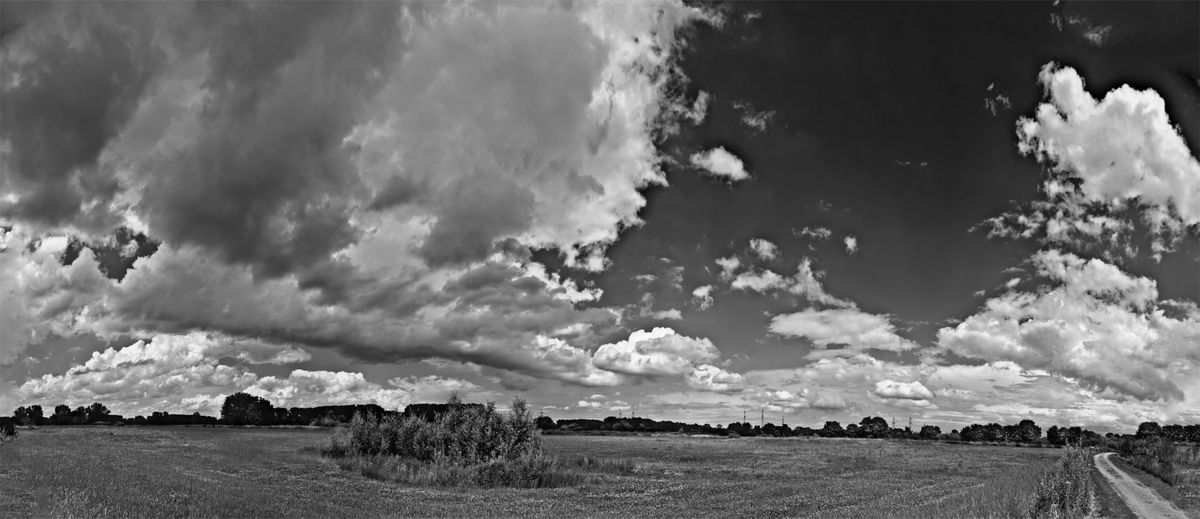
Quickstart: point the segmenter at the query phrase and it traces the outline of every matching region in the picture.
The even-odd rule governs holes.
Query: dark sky
[[[0,347],[0,403],[103,397],[130,414],[169,406],[212,411],[228,391],[245,389],[291,406],[368,400],[391,406],[463,392],[471,398],[504,400],[518,392],[555,417],[632,412],[720,424],[760,407],[808,421],[892,413],[948,424],[1041,414],[1046,420],[1116,429],[1146,418],[1199,421],[1200,259],[1200,2],[894,2],[532,4],[488,3],[453,12],[437,3],[63,4],[4,3],[1,220],[7,228],[0,260],[9,271]]]

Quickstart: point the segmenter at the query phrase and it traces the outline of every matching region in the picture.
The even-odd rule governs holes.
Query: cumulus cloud
[[[641,330],[634,331],[627,339],[613,343],[601,345],[593,356],[594,364],[601,369],[629,375],[656,376],[676,376],[685,375],[693,371],[695,364],[715,361],[721,354],[709,339],[703,338],[693,338],[680,335],[670,328],[659,327],[649,331]]]
[[[741,265],[740,259],[735,256],[731,256],[729,257],[719,258],[714,261],[721,267],[721,271],[720,276],[724,279],[732,279],[733,274]]]
[[[86,405],[95,401],[116,402],[139,411],[159,410],[155,406],[174,406],[182,398],[213,390],[239,389],[253,383],[257,377],[240,365],[249,364],[289,364],[307,360],[311,357],[305,352],[290,346],[238,340],[198,333],[183,335],[158,335],[148,341],[139,341],[123,348],[110,348],[92,354],[91,358],[61,374],[49,374],[23,382],[16,391],[23,401],[42,401],[63,402],[73,405]],[[224,358],[240,362],[234,365],[223,363]]]
[[[713,285],[705,285],[698,287],[692,291],[693,300],[696,300],[698,306],[701,311],[706,310],[712,306],[714,302],[713,298],[711,294],[713,289]]]
[[[720,392],[737,391],[745,382],[743,375],[730,372],[718,367],[706,363],[697,367],[687,375],[687,383],[692,388],[705,391]]]
[[[51,233],[104,234],[120,223],[164,241],[151,257],[121,256],[133,266],[119,282],[99,276],[96,258],[86,252],[65,268],[50,250],[7,247],[0,253],[5,275],[1,362],[10,362],[51,334],[174,334],[203,329],[222,336],[334,349],[352,359],[375,362],[436,357],[486,366],[508,377],[536,377],[586,385],[616,385],[621,375],[594,367],[589,351],[618,328],[619,311],[592,305],[602,292],[550,273],[530,259],[530,248],[557,250],[569,266],[598,271],[606,266],[604,251],[624,228],[640,224],[641,188],[665,182],[655,142],[683,121],[700,122],[709,96],[684,101],[669,86],[684,79],[675,62],[680,28],[707,18],[703,11],[674,2],[621,4],[595,2],[565,5],[346,4],[56,5],[36,11],[5,39],[3,95],[15,108],[2,113],[3,216],[14,222],[23,240]],[[308,373],[304,376],[376,391],[344,377]],[[276,391],[290,391],[282,378],[268,381]]]
[[[954,327],[943,328],[938,334],[938,344],[956,354],[993,361],[1010,361],[1028,369],[1039,369],[1075,379],[1084,387],[1143,400],[1168,401],[1194,401],[1199,395],[1185,393],[1183,386],[1200,372],[1200,353],[1193,347],[1200,336],[1200,321],[1193,315],[1170,317],[1158,303],[1157,285],[1153,280],[1129,274],[1103,260],[1082,258],[1050,249],[1037,253],[1031,260],[1043,287],[1034,292],[1012,291],[988,300],[983,308]]]
[[[890,399],[925,400],[933,398],[933,393],[918,381],[908,382],[901,382],[890,380],[882,380],[875,383],[873,393],[880,397]]]
[[[752,252],[761,259],[769,261],[774,259],[778,256],[779,250],[777,245],[767,240],[759,238],[755,238],[750,240],[749,244]]]
[[[748,271],[738,274],[733,280],[731,284],[732,288],[738,290],[748,290],[762,293],[781,289],[787,286],[787,280],[782,276],[770,270],[764,270],[760,271]]]
[[[1129,233],[1136,229],[1134,222],[1147,226],[1152,236],[1151,250],[1157,258],[1174,248],[1186,231],[1200,223],[1200,166],[1174,125],[1170,123],[1163,98],[1151,89],[1137,90],[1126,85],[1113,89],[1098,100],[1085,90],[1083,80],[1074,69],[1050,63],[1038,75],[1049,96],[1033,116],[1018,121],[1019,150],[1050,166],[1042,187],[1045,198],[1034,202],[1026,209],[988,221],[993,236],[1035,238],[1060,246],[1069,245],[1079,248],[1095,245],[1133,255]]]
[[[894,326],[887,317],[868,313],[852,308],[838,308],[823,310],[809,309],[794,313],[778,315],[772,318],[768,329],[773,333],[789,337],[800,337],[808,339],[816,346],[825,347],[836,345],[844,345],[854,352],[872,349],[891,351],[905,351],[918,347],[915,343],[898,335]]]
[[[722,269],[720,276],[723,280],[729,281],[731,289],[765,293],[784,291],[811,301],[834,306],[851,308],[855,306],[852,302],[836,298],[826,292],[819,279],[821,273],[813,268],[811,259],[806,257],[801,260],[794,275],[786,277],[770,269],[750,269],[739,272],[743,264],[735,255],[727,258],[720,258],[715,261]],[[751,249],[755,256],[765,260],[777,258],[777,247],[767,247],[751,239]]]
[[[847,254],[854,255],[858,250],[858,241],[856,237],[851,235],[848,235],[843,238],[843,243]]]
[[[750,175],[746,170],[742,160],[722,147],[717,147],[707,151],[695,153],[690,158],[691,163],[695,166],[704,170],[708,175],[734,182],[749,179]]]

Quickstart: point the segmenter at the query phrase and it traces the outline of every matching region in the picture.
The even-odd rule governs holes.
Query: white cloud
[[[96,113],[121,108],[105,121],[104,135],[81,135],[92,127],[68,125],[46,139],[93,138],[101,148],[95,157],[69,157],[70,169],[46,171],[31,152],[65,146],[5,132],[5,148],[4,209],[30,237],[129,222],[164,242],[153,256],[140,259],[121,284],[104,278],[87,250],[70,268],[58,266],[49,248],[63,239],[49,239],[43,252],[15,247],[0,253],[3,271],[0,317],[0,363],[8,363],[50,335],[179,333],[191,330],[332,349],[356,361],[383,362],[439,357],[517,374],[586,385],[614,385],[623,378],[592,366],[589,351],[616,328],[620,315],[610,308],[576,306],[599,299],[601,291],[552,274],[528,258],[529,248],[557,249],[568,265],[594,270],[605,267],[604,250],[623,228],[639,224],[645,186],[666,183],[655,139],[682,116],[698,121],[707,97],[686,103],[675,97],[677,30],[706,17],[701,10],[678,2],[592,3],[569,5],[365,4],[323,12],[307,5],[283,18],[274,6],[229,12],[233,25],[201,26],[183,42],[162,26],[189,22],[187,9],[141,17],[95,5],[95,24],[126,24],[112,42],[97,41],[112,31],[80,31],[78,48],[57,48],[58,12],[30,21],[5,49],[28,53],[45,94],[79,83],[72,59],[88,58],[124,81],[117,97],[106,91],[85,100]],[[89,163],[96,185],[120,192],[106,198],[79,199],[88,193],[63,191],[54,215],[33,214],[38,196],[71,182],[80,164]],[[280,37],[252,47],[231,26],[259,27]],[[37,99],[28,84],[4,84],[5,99]],[[248,53],[271,58],[250,69],[230,62]],[[173,59],[138,63],[156,50]],[[37,107],[24,104],[33,123],[43,120]]]
[[[763,260],[773,260],[778,256],[779,250],[777,245],[767,240],[758,238],[755,238],[750,240],[749,244],[752,252]]]
[[[843,239],[845,249],[848,254],[853,255],[858,251],[858,241],[856,237],[851,235],[846,235]]]
[[[693,299],[697,301],[700,311],[706,310],[712,306],[714,302],[713,298],[711,294],[713,287],[712,285],[703,285],[693,290],[692,293]]]
[[[1200,321],[1193,316],[1180,319],[1168,317],[1157,304],[1157,288],[1154,280],[1130,275],[1098,259],[1087,260],[1052,250],[1037,253],[1031,260],[1048,286],[1036,292],[1009,292],[988,300],[984,308],[953,328],[943,328],[938,334],[938,344],[960,355],[994,361],[1011,361],[1027,369],[1040,369],[1078,380],[1082,386],[1145,400],[1196,401],[1200,394],[1186,394],[1184,382],[1200,374],[1200,351],[1193,347],[1200,338]]]
[[[654,376],[679,376],[689,374],[693,369],[695,364],[714,361],[719,357],[720,353],[710,340],[703,338],[693,338],[680,335],[671,329],[659,327],[649,331],[639,330],[632,332],[628,339],[600,346],[593,355],[593,360],[596,366],[602,369],[629,375]]]
[[[692,164],[706,171],[709,175],[735,182],[749,179],[750,175],[746,170],[742,160],[722,147],[717,147],[704,152],[699,152],[692,155],[690,159]]]
[[[741,265],[740,259],[735,256],[729,256],[731,257],[719,258],[714,261],[721,267],[721,274],[722,279],[732,279],[733,274]]]
[[[786,279],[782,276],[770,270],[757,271],[759,272],[749,271],[740,273],[732,280],[731,287],[736,290],[748,290],[763,293],[785,288],[788,284]]]
[[[991,221],[996,233],[1005,236],[1032,236],[1045,232],[1047,239],[1060,241],[1069,233],[1093,238],[1125,232],[1131,228],[1119,215],[1130,202],[1138,202],[1143,219],[1157,236],[1154,245],[1156,254],[1169,250],[1181,237],[1181,228],[1200,224],[1200,165],[1174,126],[1170,123],[1163,98],[1151,89],[1137,90],[1125,85],[1110,91],[1099,101],[1085,90],[1083,80],[1074,69],[1050,63],[1042,69],[1039,78],[1048,93],[1049,101],[1040,105],[1035,116],[1018,120],[1019,150],[1049,165],[1052,172],[1042,185],[1048,200],[1034,206],[1034,212]],[[1106,208],[1110,214],[1096,214],[1097,207]]]
[[[805,227],[797,231],[793,229],[793,234],[801,238],[817,240],[824,240],[828,239],[832,236],[832,232],[830,229],[823,227]]]
[[[736,391],[741,388],[745,381],[743,375],[729,372],[721,368],[706,363],[697,367],[687,375],[687,383],[692,388],[705,391],[720,392]]]
[[[414,376],[404,377],[396,377],[388,380],[388,384],[402,391],[407,394],[407,399],[412,402],[446,402],[452,394],[457,394],[464,400],[471,401],[475,393],[479,391],[479,386],[466,380],[434,375],[428,375],[421,377]]]
[[[927,400],[933,398],[933,393],[918,381],[908,382],[901,382],[890,380],[882,380],[875,383],[873,393],[883,398],[894,399],[923,400]]]
[[[745,101],[734,101],[733,106],[740,116],[743,124],[759,133],[765,131],[769,122],[776,115],[776,111],[760,110],[756,110],[752,103]]]
[[[815,346],[826,347],[836,345],[847,345],[852,352],[873,349],[892,351],[904,351],[916,348],[916,344],[897,335],[894,326],[886,317],[867,313],[853,308],[839,308],[823,310],[809,309],[789,314],[778,315],[772,318],[768,329],[773,333],[789,337],[801,337],[809,339]]]

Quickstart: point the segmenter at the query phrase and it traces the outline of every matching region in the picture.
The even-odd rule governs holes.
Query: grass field
[[[22,431],[17,439],[0,447],[0,508],[10,517],[45,516],[65,517],[356,516],[509,516],[532,517],[578,516],[839,517],[1020,517],[1042,471],[1058,458],[1058,450],[870,440],[575,436],[549,436],[544,439],[549,454],[632,460],[638,467],[632,474],[598,474],[579,487],[544,489],[473,489],[409,487],[362,477],[301,449],[327,442],[328,429],[240,429],[181,427],[47,427]]]

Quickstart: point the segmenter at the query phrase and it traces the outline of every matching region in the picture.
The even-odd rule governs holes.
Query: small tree
[[[226,398],[221,410],[221,418],[224,423],[232,425],[270,425],[274,419],[274,409],[269,400],[242,392],[238,392]]]
[[[1144,422],[1139,425],[1136,434],[1137,438],[1148,438],[1161,436],[1162,432],[1160,425],[1155,422]]]
[[[45,418],[43,414],[43,408],[39,405],[35,404],[30,406],[28,409],[29,416],[28,418],[32,425],[45,425]]]
[[[1035,442],[1041,438],[1041,429],[1034,421],[1027,419],[1023,419],[1017,425],[1017,441],[1028,443]]]
[[[920,438],[927,440],[937,439],[941,432],[939,427],[935,425],[923,425],[919,433]]]
[[[839,422],[835,421],[827,421],[824,425],[819,434],[823,437],[841,437],[845,436],[845,432]]]
[[[96,421],[110,414],[109,410],[102,403],[96,402],[87,408],[85,412],[85,422],[91,422]]]

